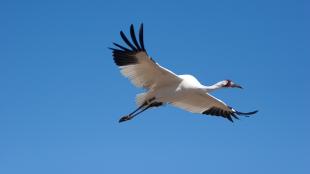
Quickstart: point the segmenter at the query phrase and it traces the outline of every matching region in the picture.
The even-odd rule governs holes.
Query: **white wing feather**
[[[149,89],[155,87],[167,85],[171,83],[176,83],[181,81],[181,80],[176,74],[154,62],[144,51],[140,52],[137,52],[133,57],[137,59],[137,63],[124,66],[120,66],[121,72],[125,77],[129,78],[134,85],[138,87],[141,87]]]
[[[121,30],[120,34],[123,40],[129,48],[120,45],[115,43],[114,44],[117,48],[111,48],[113,51],[113,55],[115,63],[120,67],[122,74],[126,77],[128,77],[135,86],[150,89],[156,86],[163,86],[172,83],[180,82],[181,80],[176,74],[165,68],[156,63],[152,58],[148,56],[144,47],[143,34],[143,25],[141,24],[139,32],[139,43],[136,37],[133,25],[132,24],[130,28],[130,32],[132,44]]]
[[[197,94],[193,94],[188,97],[183,99],[176,102],[170,103],[175,106],[193,113],[203,113],[203,112],[212,108],[216,108],[220,109],[224,111],[231,112],[235,112],[235,110],[234,110],[227,105],[222,101],[206,93],[204,94],[195,93]]]

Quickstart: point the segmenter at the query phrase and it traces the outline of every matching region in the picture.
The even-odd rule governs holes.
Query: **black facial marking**
[[[225,87],[230,87],[232,82],[231,80],[225,80],[227,81],[226,85],[222,86]]]

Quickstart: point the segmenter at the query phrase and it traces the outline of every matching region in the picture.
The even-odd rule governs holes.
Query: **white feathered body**
[[[150,91],[146,93],[144,93],[144,97],[140,96],[140,98],[137,103],[139,106],[143,102],[148,100],[152,98],[156,98],[156,101],[166,103],[173,103],[175,102],[184,100],[192,95],[201,93],[202,94],[207,92],[204,89],[205,85],[204,87],[194,76],[190,75],[179,75],[177,76],[183,80],[178,83],[170,84],[168,83],[164,86],[156,86],[152,89],[148,90]]]

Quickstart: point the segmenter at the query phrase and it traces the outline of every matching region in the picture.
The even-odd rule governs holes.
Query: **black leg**
[[[133,114],[147,105],[149,105],[147,104],[155,100],[155,98],[152,98],[150,99],[149,100],[144,102],[144,103],[131,113],[128,115],[133,115]],[[156,103],[158,103],[157,101]]]
[[[162,105],[164,103],[158,102],[153,102],[143,109],[141,111],[137,112],[139,110],[148,104],[146,103],[144,104],[140,106],[140,107],[130,114],[121,118],[119,121],[120,122],[122,122],[130,120],[138,115],[143,112],[152,107],[158,107]],[[138,113],[135,113],[136,112]]]
[[[133,114],[142,108],[148,104],[146,102],[144,103],[135,110],[128,115],[131,115]]]
[[[149,105],[143,109],[135,114],[132,115],[132,114],[124,116],[119,120],[119,123],[130,120],[139,114],[150,108],[150,105]]]
[[[147,105],[147,102],[144,103],[135,110],[128,115],[121,117],[122,118],[118,121],[121,122],[127,121],[133,118],[130,116],[132,115]]]
[[[135,114],[133,115],[131,115],[131,119],[135,117],[141,113],[152,107],[153,106],[149,105],[143,109]]]

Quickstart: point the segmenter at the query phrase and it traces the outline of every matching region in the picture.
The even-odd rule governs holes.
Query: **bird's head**
[[[237,88],[244,89],[238,84],[237,84],[230,80],[224,80],[220,82],[220,84],[222,87],[229,88]]]

